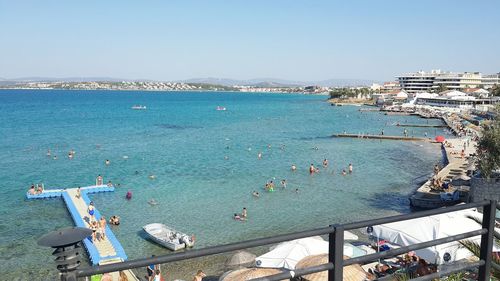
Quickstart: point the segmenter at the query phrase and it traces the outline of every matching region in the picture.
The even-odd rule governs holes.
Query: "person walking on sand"
[[[203,278],[207,276],[206,275],[202,270],[198,270],[196,274],[193,278],[192,281],[202,281]]]

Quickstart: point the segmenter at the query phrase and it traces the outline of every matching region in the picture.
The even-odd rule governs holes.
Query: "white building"
[[[460,73],[444,72],[440,70],[433,70],[430,72],[421,71],[413,73],[408,73],[395,77],[397,78],[402,89],[409,93],[432,91],[436,89],[441,85],[445,86],[448,90],[456,90],[468,88],[475,88],[479,87],[490,88],[496,84],[500,84],[500,73],[489,75],[483,75],[479,72],[464,72]]]

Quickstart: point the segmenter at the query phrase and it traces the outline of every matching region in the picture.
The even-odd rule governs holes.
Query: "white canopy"
[[[449,91],[445,91],[441,93],[440,94],[447,97],[452,98],[450,97],[462,96],[466,96],[467,94],[463,92],[455,90],[447,90]]]
[[[281,243],[271,249],[271,251],[260,256],[255,259],[257,267],[276,268],[284,268],[293,270],[298,262],[305,257],[313,255],[326,254],[329,252],[329,243],[318,236],[314,237],[306,238]],[[345,242],[344,247],[344,255],[351,257],[354,257],[366,254],[366,252],[357,248],[351,244]]]
[[[475,210],[466,210],[458,212],[449,213],[422,218],[374,226],[374,234],[380,238],[402,246],[405,246],[455,235],[475,230],[481,229],[481,225],[471,219],[467,218],[468,215],[476,217],[480,214]],[[461,246],[460,242],[453,242],[415,251],[417,255],[432,263],[445,263],[443,256],[447,253],[451,255],[450,262],[470,257],[473,254]],[[467,239],[475,242],[480,243],[480,235]],[[495,246],[493,250],[497,250]]]

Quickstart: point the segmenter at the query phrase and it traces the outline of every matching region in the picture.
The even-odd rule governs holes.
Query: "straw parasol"
[[[219,280],[220,281],[243,281],[250,280],[256,278],[263,277],[280,273],[282,272],[281,270],[269,268],[244,268],[242,269],[235,270],[228,272],[229,273],[223,275]]]
[[[358,264],[352,264],[354,265],[345,266],[343,269],[343,281],[361,281],[366,279],[367,275],[363,268]],[[328,263],[328,254],[323,254],[319,255],[310,256],[306,257],[297,263],[296,268],[297,269],[309,267],[316,266],[323,264]],[[311,281],[328,281],[328,271],[323,271],[302,276],[305,279]],[[346,256],[344,256],[344,260],[349,258]]]
[[[249,266],[254,264],[255,262],[256,255],[253,254],[246,251],[238,251],[234,254],[227,260],[226,265],[230,267],[241,266]]]

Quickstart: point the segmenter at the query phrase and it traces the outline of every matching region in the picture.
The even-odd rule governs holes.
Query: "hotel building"
[[[465,72],[461,73],[443,72],[439,70],[433,70],[430,72],[421,71],[413,73],[407,73],[396,77],[402,89],[408,93],[428,92],[433,91],[441,85],[445,86],[450,90],[458,90],[468,88],[476,88],[481,86],[487,89],[492,87],[496,84],[500,84],[500,73],[489,75],[483,75],[478,72]]]

